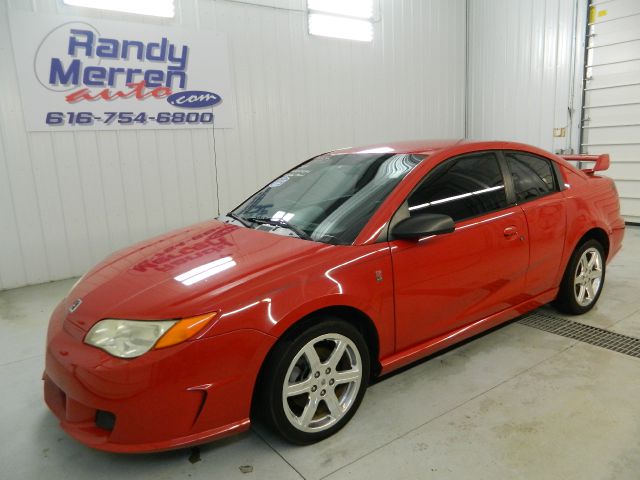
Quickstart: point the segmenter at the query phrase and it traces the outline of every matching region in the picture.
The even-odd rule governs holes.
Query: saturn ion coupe
[[[319,155],[283,174],[225,215],[145,241],[111,255],[81,278],[52,313],[48,332],[44,384],[45,400],[68,434],[90,447],[115,452],[140,452],[173,449],[217,439],[249,428],[251,419],[261,418],[285,439],[296,444],[310,444],[338,432],[355,413],[371,380],[552,301],[563,311],[578,315],[592,309],[602,292],[607,262],[619,251],[625,231],[614,181],[597,173],[610,165],[608,155],[561,157],[524,144],[502,142],[426,141],[340,150]]]

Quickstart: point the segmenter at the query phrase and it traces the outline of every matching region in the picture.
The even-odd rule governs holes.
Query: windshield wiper
[[[225,215],[236,220],[246,227],[248,228],[252,228],[251,224],[244,218],[232,212],[230,212]]]
[[[311,236],[299,228],[282,219],[275,219],[260,217],[250,217],[245,219],[252,222],[260,224],[265,224],[282,227],[287,229],[293,232],[300,238],[306,240],[311,240]]]

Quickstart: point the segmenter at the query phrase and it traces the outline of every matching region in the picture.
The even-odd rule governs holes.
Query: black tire
[[[595,239],[591,239],[581,244],[577,247],[571,257],[561,283],[559,292],[554,304],[560,311],[570,314],[578,315],[586,313],[594,307],[598,300],[602,291],[604,285],[606,270],[606,259],[604,249],[601,243]],[[580,297],[579,293],[580,287],[575,284],[577,277],[580,272],[579,267],[580,262],[586,252],[593,252],[598,251],[600,261],[601,275],[597,290],[593,292],[593,296],[580,301]]]
[[[278,342],[270,354],[262,370],[254,405],[253,412],[261,417],[278,433],[289,442],[301,445],[311,444],[329,437],[344,427],[358,409],[367,388],[370,372],[369,349],[360,331],[353,325],[334,317],[324,317],[311,319]],[[286,398],[285,408],[285,380],[289,384],[309,385],[309,391]],[[316,354],[322,368],[311,369],[311,364],[303,351],[311,343]],[[329,368],[334,362],[332,355],[338,358],[337,347],[339,343],[347,346],[334,369]],[[313,410],[315,414],[308,426],[303,426],[306,409]],[[360,381],[346,382],[347,374],[357,375],[356,369],[360,372]],[[332,403],[335,412],[344,412],[334,415],[329,408],[329,399]],[[345,369],[344,365],[351,365],[358,362],[358,368]],[[305,428],[314,428],[314,431],[304,431]],[[321,420],[327,424],[322,426]],[[295,419],[300,421],[299,426]]]

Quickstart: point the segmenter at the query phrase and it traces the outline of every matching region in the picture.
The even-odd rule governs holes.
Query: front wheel
[[[596,240],[588,240],[575,250],[570,260],[565,273],[558,296],[555,303],[558,308],[566,313],[577,314],[583,314],[590,310],[596,303],[601,293],[605,278],[606,267],[604,250],[600,242]]]
[[[266,413],[267,419],[277,432],[290,442],[298,444],[311,444],[332,435],[345,425],[354,414],[363,398],[369,378],[370,362],[367,345],[358,329],[348,323],[335,319],[325,319],[308,328],[293,338],[283,340],[275,347],[266,366],[260,388],[265,390],[261,401],[265,403],[260,409]]]

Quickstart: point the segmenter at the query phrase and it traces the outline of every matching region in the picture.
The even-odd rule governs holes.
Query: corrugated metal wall
[[[578,27],[574,24],[579,2],[572,0],[469,0],[468,117],[468,136],[473,138],[509,140],[519,141],[555,151],[569,148],[576,140],[569,137],[571,133],[569,112],[574,66],[574,38]],[[565,128],[565,137],[553,137],[553,128]]]
[[[465,0],[381,0],[381,21],[375,24],[375,38],[372,44],[308,37],[303,0],[264,0],[268,5],[303,10],[295,11],[251,6],[224,0],[177,0],[178,16],[170,20],[96,13],[64,6],[57,0],[0,0],[0,269],[0,289],[76,276],[111,252],[132,242],[213,216],[217,212],[213,132],[200,130],[43,133],[25,133],[7,15],[11,9],[90,16],[226,32],[229,37],[232,73],[237,101],[238,128],[215,131],[221,210],[227,210],[282,171],[316,153],[343,146],[412,138],[461,137],[464,132],[465,34]]]
[[[594,154],[609,153],[611,157],[611,168],[605,173],[615,179],[620,196],[621,213],[628,222],[640,223],[640,2],[636,0],[600,0],[592,2],[589,24],[589,39],[585,87],[582,148],[584,152]]]

